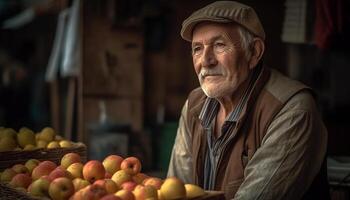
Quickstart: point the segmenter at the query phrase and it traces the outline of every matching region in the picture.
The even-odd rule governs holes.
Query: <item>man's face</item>
[[[193,32],[192,43],[192,54],[194,66],[196,72],[202,89],[208,97],[217,98],[228,96],[231,96],[244,81],[248,78],[249,72],[249,68],[248,61],[240,44],[240,36],[237,27],[239,25],[231,24],[208,23],[206,22],[196,26]]]

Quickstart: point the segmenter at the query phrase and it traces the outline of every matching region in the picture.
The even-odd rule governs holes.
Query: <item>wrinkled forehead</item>
[[[194,27],[192,34],[192,43],[202,42],[217,38],[227,39],[228,40],[233,42],[235,41],[240,40],[240,35],[238,30],[239,26],[238,24],[234,23],[225,23],[205,22],[201,22]]]

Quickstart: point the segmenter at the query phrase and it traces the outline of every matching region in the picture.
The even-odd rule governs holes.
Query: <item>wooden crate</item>
[[[56,164],[60,164],[60,160],[65,154],[73,152],[78,153],[81,157],[82,162],[86,162],[87,158],[87,152],[86,147],[87,146],[82,143],[74,143],[72,147],[66,148],[41,149],[32,150],[26,151],[22,150],[18,151],[12,151],[0,152],[0,171],[1,171],[7,168],[11,167],[16,164],[24,164],[27,160],[32,159],[37,159],[41,161],[48,160],[55,162]]]

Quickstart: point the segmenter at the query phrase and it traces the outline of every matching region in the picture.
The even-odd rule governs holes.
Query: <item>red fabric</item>
[[[315,28],[315,43],[320,49],[325,50],[330,48],[335,37],[343,32],[344,24],[344,19],[345,15],[344,10],[344,4],[343,0],[315,0],[316,11]]]

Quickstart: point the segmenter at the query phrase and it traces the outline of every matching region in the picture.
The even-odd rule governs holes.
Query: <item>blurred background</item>
[[[181,109],[190,91],[199,85],[193,69],[189,43],[180,38],[181,22],[195,10],[214,1],[155,0],[0,0],[0,125],[17,129],[25,126],[37,131],[49,125],[65,137],[74,141],[80,141],[88,144],[89,158],[102,159],[108,154],[131,155],[139,157],[142,161],[144,170],[153,171],[165,175]],[[350,156],[350,128],[348,124],[350,107],[349,67],[350,59],[350,32],[349,0],[285,0],[275,1],[241,0],[241,2],[253,7],[260,17],[266,33],[266,51],[264,59],[265,64],[312,87],[317,94],[317,102],[329,132],[329,141],[328,154],[332,156]]]

